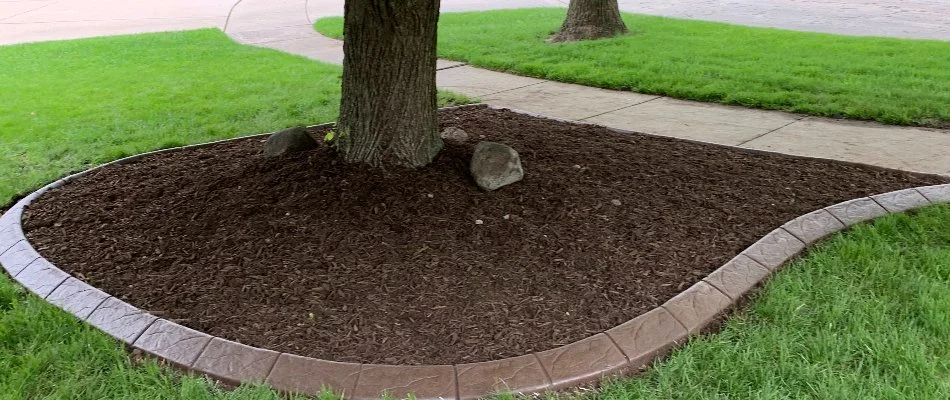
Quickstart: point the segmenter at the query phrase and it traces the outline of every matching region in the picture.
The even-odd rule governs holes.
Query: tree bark
[[[621,17],[618,0],[570,0],[567,16],[559,32],[551,37],[549,41],[558,42],[596,39],[610,37],[629,32]]]
[[[442,148],[443,144],[438,132],[436,80],[436,42],[440,0],[346,0],[344,8],[344,54],[341,104],[335,143],[345,161],[376,166],[390,165],[412,167],[420,167],[428,164]]]

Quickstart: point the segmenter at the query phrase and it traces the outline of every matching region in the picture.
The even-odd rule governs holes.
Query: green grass
[[[950,397],[950,206],[932,207],[914,215],[893,216],[837,236],[772,280],[748,312],[731,319],[722,333],[694,340],[640,378],[617,381],[588,397],[608,399],[710,399],[885,398],[945,399]],[[340,69],[272,51],[236,45],[219,32],[206,30],[0,47],[0,152],[0,203],[69,172],[135,152],[331,120],[335,118]],[[0,273],[0,399],[280,399],[269,388],[249,386],[230,392],[219,390],[205,380],[173,372],[151,361],[131,362],[121,345],[28,293]]]
[[[914,215],[893,215],[877,221],[872,225],[861,225],[819,247],[805,259],[793,263],[768,283],[758,300],[744,314],[730,319],[721,333],[694,341],[641,378],[612,383],[591,398],[605,399],[950,399],[950,205],[927,208]]]
[[[797,112],[814,115],[879,121],[890,124],[950,127],[950,42],[845,36],[745,27],[727,24],[625,14],[624,19],[632,34],[604,40],[559,44],[546,44],[545,39],[560,26],[565,14],[564,9],[523,9],[443,14],[440,20],[438,53],[443,58],[467,62],[476,66],[530,76],[605,88],[669,96],[677,98]],[[339,38],[342,34],[342,18],[336,17],[317,20],[315,28],[326,35]]]
[[[264,387],[244,386],[233,392],[222,391],[204,379],[173,373],[151,361],[133,364],[122,347],[109,337],[29,294],[19,286],[12,283],[6,275],[0,273],[0,372],[0,399],[145,399],[216,399],[247,400],[282,399],[274,391]],[[330,399],[335,397],[326,393],[322,398]]]
[[[335,120],[338,112],[341,68],[274,51],[239,45],[217,30],[194,31],[52,42],[0,47],[0,210],[15,197],[71,172],[134,153]],[[0,272],[0,399],[280,399],[271,389],[247,386],[231,393],[222,391],[202,379],[174,374],[152,362],[133,366],[121,345],[27,293]],[[440,92],[440,104],[469,102],[464,96]]]
[[[342,67],[314,62],[308,59],[271,50],[239,45],[217,30],[196,31],[51,42],[0,47],[0,193],[0,207],[16,195],[53,180],[66,172],[78,170],[110,160],[145,151],[311,124],[334,121],[338,113]],[[440,104],[469,102],[464,96],[440,92]]]

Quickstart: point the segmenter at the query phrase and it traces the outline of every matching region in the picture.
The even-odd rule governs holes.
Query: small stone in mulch
[[[521,180],[524,174],[519,155],[513,148],[500,143],[483,141],[477,144],[471,160],[470,171],[477,185],[484,190],[492,191]]]
[[[471,136],[467,132],[457,127],[450,126],[445,128],[440,135],[444,140],[460,144],[467,142]]]
[[[281,131],[270,136],[265,143],[263,152],[266,157],[277,157],[292,153],[310,150],[317,148],[318,144],[310,135],[304,127],[295,127]]]

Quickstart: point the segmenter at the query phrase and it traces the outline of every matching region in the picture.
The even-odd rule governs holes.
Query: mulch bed
[[[757,153],[666,138],[617,133],[597,126],[580,126],[491,109],[467,109],[442,112],[442,125],[460,127],[476,138],[506,143],[519,150],[527,173],[523,181],[490,194],[478,190],[466,172],[474,144],[449,145],[431,166],[420,170],[370,169],[339,163],[329,148],[277,159],[263,159],[260,138],[147,157],[139,162],[102,169],[41,197],[27,212],[24,226],[37,249],[62,269],[145,310],[204,332],[260,347],[338,361],[399,364],[442,364],[484,361],[550,349],[611,328],[657,306],[699,280],[786,220],[840,201],[915,186],[945,183],[948,179],[864,166]]]

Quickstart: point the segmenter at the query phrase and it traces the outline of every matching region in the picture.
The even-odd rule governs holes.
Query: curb
[[[343,363],[316,359],[252,347],[206,334],[146,313],[67,274],[45,259],[30,245],[21,227],[22,214],[30,203],[47,191],[103,167],[128,163],[151,155],[270,135],[260,134],[145,153],[121,159],[63,178],[40,189],[21,200],[0,217],[0,264],[19,283],[38,296],[94,326],[118,340],[175,365],[232,385],[248,382],[266,383],[283,392],[315,395],[327,386],[351,399],[376,399],[384,392],[402,399],[411,393],[418,399],[472,399],[503,392],[529,394],[561,389],[598,381],[603,378],[643,369],[691,336],[697,335],[716,318],[728,310],[745,294],[811,245],[828,236],[861,222],[934,204],[950,202],[950,184],[912,188],[850,200],[800,216],[775,229],[703,279],[662,305],[623,324],[579,341],[550,350],[499,360],[469,364],[410,366]],[[570,123],[578,123],[516,110],[510,111]],[[484,108],[486,105],[466,105],[448,109]],[[311,126],[328,127],[333,123]]]

